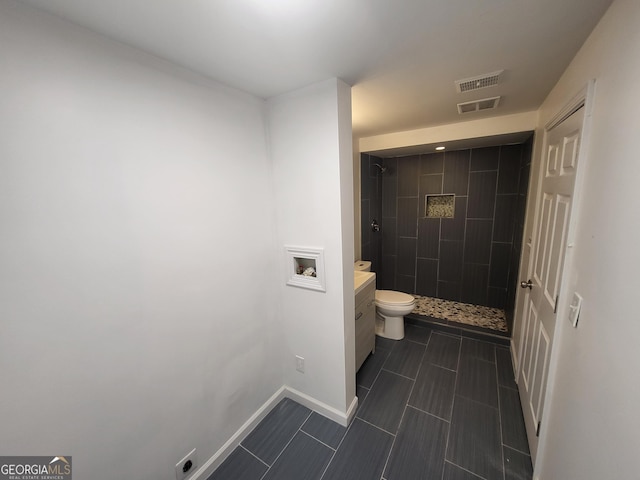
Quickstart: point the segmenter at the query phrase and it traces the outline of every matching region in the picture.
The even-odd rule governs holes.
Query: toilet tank
[[[360,260],[355,262],[354,266],[354,270],[357,271],[361,271],[370,272],[371,270],[371,261],[366,261]]]

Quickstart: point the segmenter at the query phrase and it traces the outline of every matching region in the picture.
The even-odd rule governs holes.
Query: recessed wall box
[[[322,248],[318,248],[291,246],[285,246],[287,285],[300,287],[325,292],[324,251]]]

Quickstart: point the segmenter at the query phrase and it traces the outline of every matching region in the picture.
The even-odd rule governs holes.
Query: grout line
[[[508,389],[511,390],[518,392],[519,392],[518,388],[516,387],[512,387],[500,384],[498,386],[502,388]]]
[[[435,367],[451,372],[457,373],[457,368],[456,370],[447,368],[432,362],[429,362],[429,364]]]
[[[502,445],[505,447],[527,456],[531,458],[531,454],[518,449],[511,446],[503,443]]]
[[[363,419],[360,417],[355,417],[359,420],[373,427],[394,437],[397,435],[384,429],[368,421]]]
[[[302,431],[301,429],[302,427],[311,416],[314,413],[311,409],[309,413],[307,416],[287,443],[274,460],[272,464],[263,475],[260,480],[264,479],[270,470],[271,467],[276,464],[278,460],[291,443],[295,437],[297,433]]]
[[[267,467],[267,472],[270,467],[270,466],[256,455],[249,450],[241,444],[239,444],[239,448],[240,447],[252,456],[258,460]]]
[[[500,439],[500,454],[502,461],[502,476],[504,480],[506,473],[504,453],[504,444],[502,432],[502,419],[500,395],[500,388],[498,380],[496,389],[498,405],[498,423]],[[495,370],[496,381],[499,377],[497,362],[497,354],[494,347]]]
[[[445,459],[445,463],[448,463],[476,477],[483,480],[487,480],[483,477],[465,468],[458,465],[451,461]]]
[[[300,430],[300,433],[302,433],[306,435],[314,440],[330,449],[335,452],[337,450],[332,447],[304,430]]]
[[[460,397],[468,401],[470,401],[479,405],[490,408],[494,410],[498,410],[499,412],[499,406],[497,407],[481,401],[475,399],[459,393],[455,393],[455,395]]]
[[[428,415],[445,422],[450,424],[450,420],[443,418],[425,410],[419,408],[413,405],[409,404],[407,404],[406,408],[411,408],[420,412]]]
[[[331,464],[336,456],[339,449],[342,445],[350,430],[354,423],[355,423],[356,417],[354,417],[351,422],[348,426],[343,436],[334,452],[322,473],[318,478],[318,480],[322,480],[328,469]]]
[[[385,371],[385,372],[393,374],[398,376],[402,378],[409,379],[407,380],[415,381],[415,378],[412,378],[398,373],[384,368],[382,368],[381,371]],[[417,373],[416,376],[417,378]]]
[[[415,379],[414,379],[405,404],[395,435],[384,465],[382,471],[382,476],[384,476],[385,471],[387,467],[392,454],[394,450],[395,443],[397,439],[397,435],[402,425],[403,420],[407,409],[409,405],[408,402],[410,401],[413,391],[415,387],[416,383]],[[416,379],[422,367],[422,362],[426,353],[428,346],[428,342],[423,351],[418,365],[418,369],[416,373]]]
[[[447,456],[451,435],[451,431],[453,420],[453,412],[455,404],[457,386],[459,374],[458,373],[460,366],[460,361],[462,346],[462,342],[459,343],[458,350],[458,360],[457,364],[456,377],[454,383],[454,393],[451,405],[450,415],[451,417],[451,422],[448,423],[447,439],[445,449],[444,461],[447,462]],[[444,463],[443,466],[443,470],[441,480],[444,480]]]
[[[422,346],[426,346],[427,344],[427,343],[419,342],[415,340],[412,340],[408,338],[407,339],[405,335],[404,341]],[[419,326],[416,328],[425,328],[423,327],[419,327]],[[405,324],[405,328],[406,330],[406,326]],[[426,341],[428,342],[428,340]]]

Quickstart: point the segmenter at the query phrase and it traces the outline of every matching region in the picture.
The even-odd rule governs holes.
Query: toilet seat
[[[415,302],[415,298],[408,294],[401,292],[386,290],[375,290],[375,300],[376,304],[380,305],[399,306],[412,306]]]

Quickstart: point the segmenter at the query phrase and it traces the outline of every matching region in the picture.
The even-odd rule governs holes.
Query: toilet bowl
[[[416,302],[415,298],[408,294],[400,292],[387,290],[375,290],[376,322],[375,332],[378,336],[395,340],[401,340],[404,336],[404,316],[412,312]],[[354,270],[367,271],[371,271],[371,261],[360,261],[355,262]]]
[[[396,340],[401,340],[404,336],[404,316],[412,312],[415,306],[416,302],[415,298],[408,294],[396,291],[382,290],[376,290],[375,294],[376,316],[376,335],[385,338]]]

